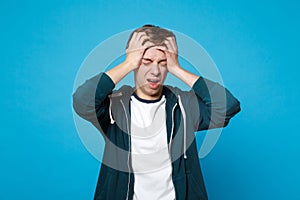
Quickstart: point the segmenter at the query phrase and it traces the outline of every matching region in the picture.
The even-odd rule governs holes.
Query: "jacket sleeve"
[[[240,111],[240,102],[225,88],[219,84],[215,82],[209,80],[202,77],[200,77],[194,84],[192,88],[196,95],[199,109],[198,116],[194,116],[197,119],[195,127],[197,131],[223,127],[227,126],[231,118]]]
[[[91,122],[95,126],[99,129],[99,124],[101,127],[100,131],[106,132],[109,123],[109,105],[110,101],[108,95],[110,95],[115,85],[111,79],[106,73],[101,73],[88,80],[83,84],[79,86],[73,95],[73,107],[76,113],[81,117]]]

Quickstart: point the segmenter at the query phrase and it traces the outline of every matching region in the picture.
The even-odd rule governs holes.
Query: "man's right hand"
[[[126,60],[113,68],[107,71],[106,73],[113,81],[116,84],[124,78],[127,74],[136,69],[141,65],[141,62],[146,49],[154,45],[153,43],[149,41],[149,37],[147,36],[145,32],[134,32],[134,33],[130,41],[127,49],[126,50]]]
[[[153,43],[149,41],[149,37],[147,36],[145,32],[134,32],[132,37],[126,50],[126,58],[125,62],[128,63],[128,64],[132,70],[137,69],[141,64],[142,59],[146,49],[154,45]]]

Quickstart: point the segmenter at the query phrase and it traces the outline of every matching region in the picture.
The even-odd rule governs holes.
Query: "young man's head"
[[[150,42],[151,42],[155,45],[145,50],[141,61],[141,65],[134,72],[136,90],[136,94],[141,98],[151,100],[157,99],[161,96],[163,85],[168,72],[167,67],[167,58],[165,52],[158,47],[166,46],[164,43],[167,37],[176,37],[172,32],[157,26],[149,25],[144,25],[144,26],[133,31],[129,38],[126,48],[127,48],[134,32],[144,32],[148,37]]]

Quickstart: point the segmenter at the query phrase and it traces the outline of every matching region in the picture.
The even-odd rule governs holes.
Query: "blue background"
[[[100,166],[98,161],[91,156],[82,144],[77,134],[72,115],[71,98],[75,76],[84,59],[94,47],[112,35],[149,23],[155,24],[181,32],[193,38],[206,49],[217,65],[223,78],[224,83],[241,102],[242,110],[223,131],[220,139],[211,153],[201,161],[203,171],[210,200],[299,199],[300,176],[299,135],[298,129],[300,108],[298,104],[300,97],[298,85],[299,59],[299,12],[300,7],[298,1],[259,1],[250,3],[242,1],[158,1],[86,1],[81,0],[69,1],[12,1],[0,2],[1,43],[1,132],[0,199],[92,199]]]

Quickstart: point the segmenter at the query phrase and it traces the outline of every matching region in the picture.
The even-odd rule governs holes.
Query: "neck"
[[[160,89],[160,91],[152,95],[153,94],[146,94],[139,89],[136,89],[135,92],[138,97],[145,100],[156,100],[161,98],[162,93],[162,89]]]

